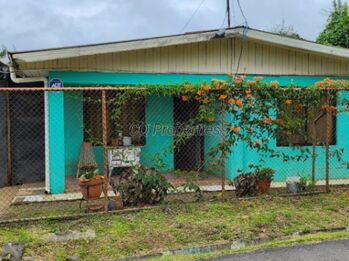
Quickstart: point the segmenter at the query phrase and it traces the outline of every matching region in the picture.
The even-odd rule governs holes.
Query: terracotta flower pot
[[[79,183],[80,189],[84,199],[88,200],[92,200],[100,198],[103,189],[104,177],[102,176],[97,176],[97,177],[90,179],[80,179]]]
[[[271,181],[267,180],[263,180],[265,181],[257,181],[257,185],[258,189],[259,190],[261,194],[265,194],[269,193],[270,187],[271,185]]]

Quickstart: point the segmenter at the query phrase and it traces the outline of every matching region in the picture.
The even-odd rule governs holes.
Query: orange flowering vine
[[[245,77],[243,76],[237,76],[234,81],[235,81],[235,84],[242,84],[243,80],[244,82]]]
[[[266,124],[269,124],[273,122],[272,118],[270,117],[266,117],[268,118],[264,118],[262,121]]]
[[[184,89],[188,91],[189,90],[191,90],[191,85],[187,83],[185,84],[184,85]]]
[[[285,101],[286,106],[287,105],[292,105],[292,100],[288,99]]]
[[[240,127],[234,126],[231,128],[231,132],[232,131],[236,134],[238,134],[240,130]]]
[[[214,117],[213,116],[209,116],[207,119],[207,121],[211,123],[214,122]]]
[[[335,106],[326,105],[322,105],[321,108],[322,110],[335,111],[337,110],[337,107]]]
[[[282,119],[277,119],[276,118],[275,123],[279,125],[284,125],[285,121]]]
[[[200,89],[197,93],[198,96],[203,96],[204,94],[205,93],[201,90]]]
[[[208,85],[206,84],[205,84],[201,86],[201,89],[207,92],[212,88]]]
[[[205,99],[201,102],[204,104],[209,104],[210,102],[209,98],[205,97],[207,98],[203,98]]]
[[[278,87],[279,86],[279,82],[277,81],[271,81],[270,84],[272,87]]]
[[[226,99],[227,95],[223,94],[221,94],[219,98],[219,100],[224,101]]]
[[[255,81],[249,80],[247,81],[247,85],[251,87],[255,85]]]
[[[212,80],[212,82],[215,88],[216,89],[220,90],[225,88],[226,86],[226,81],[222,80],[221,80],[216,79]]]
[[[240,108],[244,107],[243,106],[243,103],[241,99],[237,99],[239,100],[236,100],[236,105]]]
[[[228,104],[231,105],[235,105],[236,103],[235,99],[231,98],[228,100]]]
[[[188,96],[183,95],[182,97],[182,101],[186,102],[187,100],[188,102]]]

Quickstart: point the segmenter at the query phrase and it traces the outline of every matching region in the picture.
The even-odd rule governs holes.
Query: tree
[[[273,32],[282,36],[289,37],[295,39],[297,39],[302,40],[303,38],[296,32],[295,31],[292,25],[286,25],[285,20],[282,20],[282,23],[278,25],[277,25],[272,29],[272,33]]]
[[[0,59],[6,56],[7,52],[7,49],[3,46],[0,50]]]
[[[0,48],[0,62],[6,63],[7,61],[7,56],[6,58],[7,54],[7,49],[3,44]]]
[[[321,44],[337,46],[349,48],[349,22],[348,7],[347,3],[344,3],[340,0],[333,0],[333,8],[328,18],[327,23],[324,30],[320,33],[316,41]]]

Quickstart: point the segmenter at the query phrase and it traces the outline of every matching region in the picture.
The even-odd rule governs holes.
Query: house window
[[[122,136],[129,136],[132,140],[132,145],[141,146],[145,144],[145,97],[143,96],[136,97],[136,96],[125,98],[120,90],[116,92],[107,92],[107,123],[108,143],[109,147],[113,144],[113,140],[117,138],[121,131]],[[95,145],[102,145],[102,119],[101,96],[101,92],[97,91],[85,91],[84,96],[83,114],[84,120],[84,140]]]
[[[326,144],[327,136],[327,131],[326,124],[327,126],[326,111],[320,108],[325,104],[325,98],[322,98],[323,101],[319,107],[315,109],[309,109],[306,107],[298,105],[283,105],[279,107],[278,115],[282,116],[277,118],[281,118],[285,117],[291,119],[293,123],[290,131],[279,129],[277,131],[277,146],[306,146],[311,145],[313,140],[315,140],[317,144],[324,145]],[[332,113],[331,118],[331,122],[329,127],[331,132],[329,143],[331,145],[336,145],[336,115]],[[331,106],[336,106],[337,102],[336,96],[331,101]]]

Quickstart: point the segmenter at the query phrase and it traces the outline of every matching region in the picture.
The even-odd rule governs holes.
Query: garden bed
[[[349,225],[349,192],[333,192],[329,194],[318,194],[305,197],[262,197],[246,200],[231,199],[227,202],[223,203],[213,197],[209,200],[195,204],[172,200],[158,207],[135,212],[128,212],[115,215],[95,215],[75,220],[59,221],[45,221],[16,225],[6,225],[0,226],[0,243],[20,240],[25,241],[27,246],[25,255],[33,257],[37,260],[63,260],[68,255],[78,255],[83,260],[105,260],[114,259],[126,256],[142,255],[171,249],[186,248],[192,246],[230,242],[235,240],[274,239],[292,235],[297,232],[318,230],[324,228],[344,227]],[[93,239],[54,243],[45,242],[44,237],[49,233],[72,230],[86,231],[90,229],[94,230],[97,236]]]

